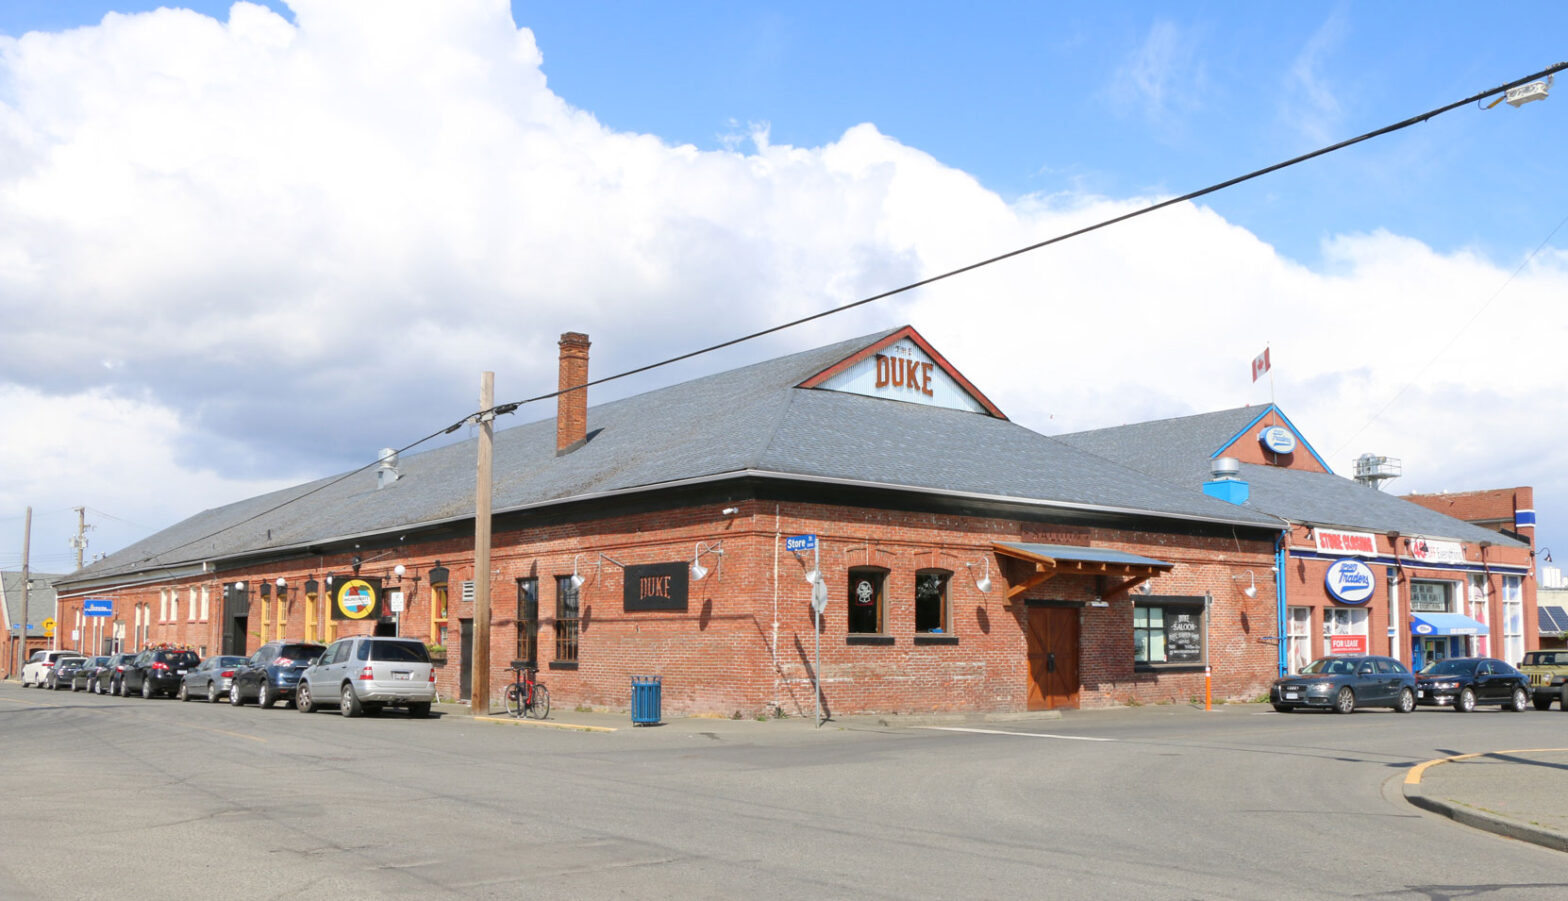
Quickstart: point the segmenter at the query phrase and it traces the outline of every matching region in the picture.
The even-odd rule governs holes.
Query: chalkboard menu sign
[[[1165,621],[1167,661],[1171,663],[1197,664],[1203,662],[1203,639],[1201,610],[1184,610],[1180,608],[1171,608],[1166,610]]]
[[[688,605],[689,573],[686,562],[626,566],[623,594],[625,612],[656,611],[687,611]]]

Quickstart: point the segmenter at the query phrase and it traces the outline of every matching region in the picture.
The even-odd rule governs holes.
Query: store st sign
[[[1370,533],[1321,529],[1314,529],[1317,550],[1323,554],[1350,555],[1372,557],[1377,555],[1377,537]]]
[[[1419,562],[1450,564],[1462,564],[1466,561],[1461,542],[1419,538],[1413,538],[1408,540],[1408,555]]]
[[[1369,600],[1374,592],[1375,584],[1373,572],[1367,565],[1356,559],[1344,559],[1336,562],[1329,567],[1325,579],[1326,590],[1333,598],[1344,604],[1359,605]]]

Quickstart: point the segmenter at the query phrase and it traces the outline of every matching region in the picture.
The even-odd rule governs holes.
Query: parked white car
[[[48,677],[56,663],[62,658],[83,656],[78,650],[46,650],[36,651],[22,669],[21,677],[22,687],[44,687],[47,683]]]

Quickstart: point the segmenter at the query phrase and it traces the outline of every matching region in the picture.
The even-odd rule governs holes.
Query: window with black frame
[[[557,594],[555,633],[556,654],[555,663],[576,663],[578,659],[578,648],[580,617],[580,605],[578,589],[573,583],[573,575],[556,576]]]
[[[1133,615],[1134,664],[1141,668],[1153,668],[1203,665],[1205,660],[1206,623],[1205,618],[1206,605],[1204,597],[1168,596],[1151,596],[1136,597]]]
[[[883,591],[887,570],[879,568],[862,567],[849,569],[847,609],[847,631],[852,634],[880,634],[883,630]]]
[[[538,579],[533,577],[517,579],[516,650],[516,659],[533,662],[537,660],[538,600]]]
[[[948,599],[951,571],[926,568],[917,572],[915,582],[915,633],[944,634],[949,631],[949,616]]]

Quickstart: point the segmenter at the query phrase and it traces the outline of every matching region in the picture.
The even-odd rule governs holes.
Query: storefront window
[[[1516,666],[1522,661],[1524,652],[1524,619],[1522,593],[1522,578],[1515,576],[1504,576],[1502,580],[1502,591],[1504,638],[1504,658],[1506,662]]]
[[[847,602],[847,631],[852,634],[857,633],[880,634],[883,630],[883,589],[886,572],[883,568],[853,568],[849,572]]]
[[[915,632],[920,633],[944,633],[948,631],[948,589],[951,573],[944,570],[922,570],[916,573],[915,594]]]
[[[1451,582],[1412,581],[1410,585],[1410,608],[1413,613],[1443,613],[1450,612]]]
[[[1469,578],[1469,614],[1472,619],[1489,626],[1489,580],[1484,574],[1472,574]],[[1478,656],[1491,656],[1490,635],[1474,636],[1475,652]]]
[[[1311,636],[1311,607],[1292,607],[1288,610],[1287,633],[1287,666],[1290,673],[1299,673],[1301,668],[1312,659]]]
[[[1134,610],[1133,635],[1135,664],[1154,666],[1162,664],[1183,665],[1201,665],[1204,661],[1204,602],[1202,598],[1151,597],[1139,601]]]
[[[1370,653],[1367,610],[1358,608],[1326,608],[1324,612],[1324,655],[1357,655]]]

